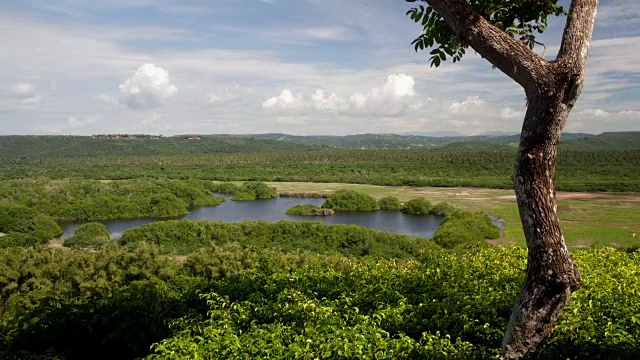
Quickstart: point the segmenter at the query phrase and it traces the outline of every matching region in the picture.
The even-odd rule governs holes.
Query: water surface
[[[312,204],[320,206],[326,199],[314,198],[297,198],[280,197],[273,199],[266,199],[251,201],[231,201],[228,197],[226,202],[216,206],[196,208],[185,215],[177,218],[185,220],[218,220],[230,222],[237,222],[249,220],[263,220],[273,222],[281,220],[306,221],[321,221],[327,224],[354,224],[382,231],[418,236],[431,237],[442,220],[440,216],[419,216],[404,214],[398,211],[348,212],[337,212],[331,216],[296,216],[284,214],[287,209],[298,204]],[[167,219],[141,218],[102,221],[113,238],[119,238],[127,229],[144,225],[156,221],[161,221]],[[64,230],[63,239],[71,236],[82,222],[68,222],[60,224]]]

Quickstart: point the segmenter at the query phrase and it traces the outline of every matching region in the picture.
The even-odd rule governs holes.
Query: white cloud
[[[504,119],[523,119],[525,114],[525,110],[515,110],[511,108],[507,107],[508,108],[503,108],[501,112],[501,117]]]
[[[348,115],[399,116],[408,108],[421,108],[413,102],[415,93],[414,88],[415,83],[413,77],[405,74],[388,75],[386,82],[383,86],[371,88],[366,94],[356,93],[342,97],[333,92],[329,94],[322,89],[318,89],[307,98],[301,93],[293,94],[290,89],[285,89],[277,96],[269,98],[262,103],[263,109],[274,111],[279,115],[286,116],[300,115],[314,113],[334,113]]]
[[[284,89],[278,96],[272,97],[264,101],[262,104],[263,109],[273,110],[284,115],[303,115],[308,109],[303,97],[302,93],[294,94],[288,89]]]
[[[477,96],[468,96],[464,101],[460,102],[454,102],[449,106],[449,110],[453,113],[457,113],[472,112],[476,110],[478,106],[483,105],[487,102],[481,99]]]
[[[161,105],[167,100],[174,96],[177,91],[176,86],[172,83],[166,70],[153,64],[148,63],[139,67],[133,77],[128,79],[119,85],[120,93],[120,101],[132,109],[136,109],[155,108]]]
[[[40,102],[42,98],[37,91],[36,87],[29,83],[17,83],[12,86],[9,92],[10,97],[17,100],[22,104],[28,105],[29,104],[35,104]]]

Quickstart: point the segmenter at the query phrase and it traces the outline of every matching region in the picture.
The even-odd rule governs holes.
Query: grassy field
[[[559,214],[565,238],[570,248],[585,248],[593,245],[600,246],[627,247],[640,245],[640,195],[629,194],[558,192]],[[376,197],[395,196],[404,201],[417,197],[423,197],[432,202],[446,201],[468,210],[479,211],[505,218],[506,224],[504,237],[495,244],[507,244],[514,243],[524,247],[525,243],[513,190],[473,188],[409,187],[378,186],[372,185],[327,183],[289,182],[273,182],[268,184],[277,188],[278,192],[322,192],[329,193],[338,189],[349,189],[361,191]]]

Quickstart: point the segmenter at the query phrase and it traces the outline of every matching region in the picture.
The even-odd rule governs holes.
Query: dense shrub
[[[281,221],[274,223],[263,221],[247,221],[236,223],[229,223],[218,221],[182,221],[173,220],[164,222],[156,222],[125,231],[120,240],[123,245],[132,246],[145,242],[159,245],[163,252],[174,254],[188,254],[200,248],[213,244],[218,245],[237,242],[244,246],[259,248],[276,248],[285,251],[297,251],[304,250],[320,253],[339,253],[355,256],[373,255],[388,258],[405,258],[435,245],[427,239],[377,231],[354,225],[326,225],[321,222],[301,222]]]
[[[410,200],[402,206],[400,210],[401,212],[414,215],[426,215],[430,213],[432,206],[430,202],[423,198],[416,198]]]
[[[292,215],[309,216],[327,216],[335,214],[332,209],[328,209],[322,208],[312,204],[298,204],[286,210],[286,214]]]
[[[133,252],[110,245],[97,252],[61,251],[42,248],[8,249],[0,252],[0,354],[7,359],[27,359],[46,354],[61,355],[68,359],[125,359],[143,357],[152,352],[151,359],[234,358],[309,358],[452,359],[495,358],[512,308],[522,284],[527,254],[521,247],[470,247],[452,252],[436,247],[419,253],[412,259],[391,261],[250,248],[233,244],[204,247],[181,263],[161,255],[155,247],[141,243]],[[640,254],[604,249],[573,252],[582,274],[582,288],[574,294],[559,319],[553,333],[536,358],[637,359],[640,339],[637,306],[640,301]]]
[[[430,211],[431,214],[441,216],[445,216],[453,214],[454,212],[461,211],[453,205],[447,202],[441,202],[434,205],[433,206]]]
[[[445,248],[453,248],[465,244],[484,242],[485,239],[494,239],[500,237],[500,231],[486,214],[476,214],[469,212],[461,211],[457,211],[445,217],[435,232],[432,240],[437,244]]]
[[[30,238],[34,238],[41,242],[46,242],[50,239],[58,237],[63,234],[63,231],[57,223],[49,216],[39,213],[35,210],[24,206],[12,204],[2,204],[0,207],[0,232],[11,234],[12,233],[21,233],[26,235]],[[25,237],[19,237],[11,241],[27,241]]]
[[[267,186],[265,183],[252,181],[253,182],[246,182],[242,184],[242,189],[254,192],[255,194],[255,198],[259,199],[263,199],[276,198],[278,195],[276,189],[272,187]]]
[[[21,247],[27,247],[36,245],[41,243],[41,241],[35,237],[29,234],[21,233],[11,233],[0,237],[0,248]]]
[[[387,196],[382,198],[378,200],[379,206],[381,210],[400,210],[402,207],[400,200],[396,197],[391,196]]]
[[[12,181],[8,183],[0,182],[0,199],[15,205],[25,206],[38,213],[48,215],[55,219],[66,220],[99,220],[144,217],[165,217],[186,214],[189,208],[195,206],[214,206],[224,201],[224,197],[217,197],[211,190],[211,182],[199,180],[163,180],[139,179],[110,182],[79,180],[33,180]]]
[[[91,223],[86,223],[79,226],[75,231],[75,236],[85,236],[99,238],[110,239],[110,234],[104,224],[95,222],[89,222]]]
[[[332,209],[336,211],[371,211],[379,209],[379,206],[377,200],[367,194],[361,192],[350,190],[342,189],[334,192],[324,203],[321,207]]]
[[[76,234],[64,240],[63,245],[66,247],[78,249],[81,248],[92,248],[96,249],[104,246],[108,244],[109,240],[103,237],[94,237],[86,235],[78,235]]]
[[[214,183],[211,189],[212,189],[213,192],[225,194],[232,195],[239,191],[241,187],[239,187],[233,183],[228,182],[225,182],[221,183]]]
[[[276,198],[278,194],[275,188],[270,187],[265,184],[261,182],[252,182],[244,182],[242,186],[243,187],[239,187],[234,190],[231,200],[238,201],[249,201],[259,199],[263,199]]]

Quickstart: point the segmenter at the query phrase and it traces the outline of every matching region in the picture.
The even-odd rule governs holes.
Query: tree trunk
[[[537,349],[549,335],[558,317],[572,294],[580,285],[580,274],[576,265],[569,255],[560,227],[557,211],[555,181],[556,165],[560,136],[571,107],[564,103],[562,96],[549,96],[538,94],[528,97],[528,107],[522,130],[514,177],[515,190],[521,219],[528,246],[528,258],[525,283],[513,311],[502,345],[503,358],[509,359],[518,358]]]

